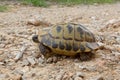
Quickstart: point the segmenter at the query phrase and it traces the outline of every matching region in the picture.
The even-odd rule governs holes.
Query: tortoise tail
[[[34,35],[32,38],[33,42],[38,43],[39,43],[38,36],[39,35]]]

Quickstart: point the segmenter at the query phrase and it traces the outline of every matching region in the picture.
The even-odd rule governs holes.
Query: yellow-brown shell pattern
[[[98,48],[98,44],[97,44],[95,39],[94,34],[85,27],[79,24],[65,24],[63,25],[59,25],[55,26],[48,30],[47,34],[41,35],[41,41],[44,45],[49,47],[52,48],[60,50],[68,51],[79,52],[88,52]]]

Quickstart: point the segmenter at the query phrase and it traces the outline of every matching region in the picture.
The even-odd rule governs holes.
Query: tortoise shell
[[[58,25],[48,28],[40,29],[38,35],[38,41],[43,44],[43,45],[47,47],[54,53],[63,55],[72,56],[77,54],[78,53],[86,52],[90,52],[94,50],[98,49],[99,46],[98,45],[96,42],[94,34],[85,27],[79,24],[76,24],[71,23],[67,24],[64,24]]]

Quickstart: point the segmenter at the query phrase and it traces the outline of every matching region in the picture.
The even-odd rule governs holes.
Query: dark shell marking
[[[54,48],[58,48],[58,43],[57,45],[56,41],[52,40],[52,47]]]
[[[71,26],[70,24],[66,27],[68,28],[68,32],[71,33],[73,30],[72,24]]]
[[[51,46],[51,41],[49,37],[46,41],[46,44],[49,46]]]
[[[74,51],[78,51],[79,49],[79,48],[78,44],[73,43],[73,49]]]
[[[85,47],[84,46],[80,44],[80,48],[81,52],[84,52],[85,51]]]
[[[77,27],[77,31],[80,35],[79,34],[80,38],[80,41],[83,41],[83,37],[84,33],[83,29],[81,27]],[[78,39],[78,41],[79,41],[79,40]]]
[[[59,43],[59,47],[62,51],[65,47],[64,45],[63,42],[60,41]]]
[[[56,29],[58,33],[61,32],[62,28],[61,26],[57,26]]]
[[[71,38],[67,38],[63,36],[63,39],[66,40],[74,40]]]
[[[68,51],[72,50],[72,47],[70,43],[66,43],[66,49],[64,49]]]

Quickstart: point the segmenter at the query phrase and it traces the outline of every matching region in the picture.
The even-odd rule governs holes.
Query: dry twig
[[[27,48],[27,45],[24,45],[21,49],[19,53],[18,53],[14,59],[16,61],[17,61],[21,58],[22,58],[24,52]]]

